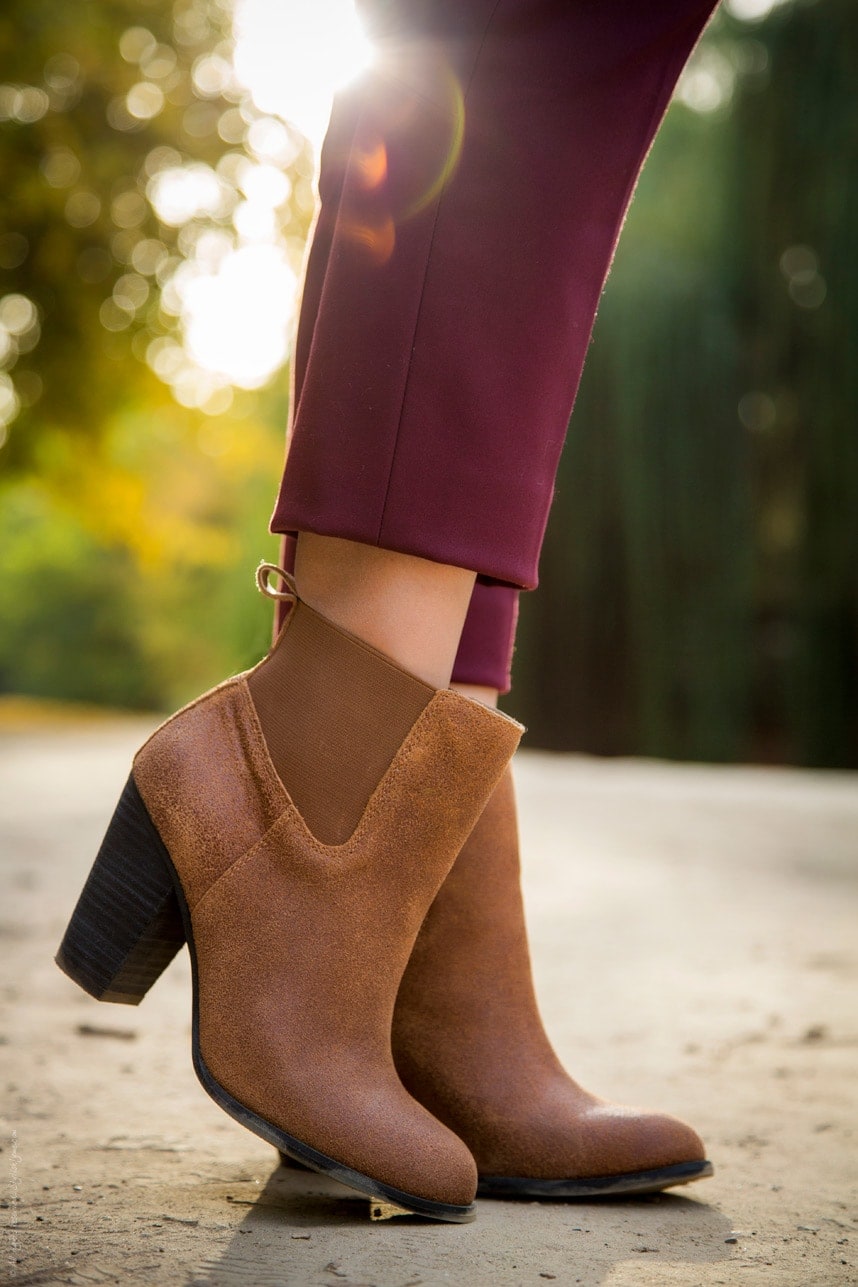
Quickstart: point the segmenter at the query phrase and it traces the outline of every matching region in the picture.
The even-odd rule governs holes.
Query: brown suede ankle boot
[[[394,1057],[403,1082],[413,1095],[467,1143],[478,1165],[480,1195],[502,1197],[574,1197],[652,1192],[713,1173],[697,1134],[675,1118],[612,1104],[586,1092],[564,1072],[543,1029],[534,996],[520,887],[516,814],[511,771],[507,770],[431,907],[419,935],[399,991],[393,1023]]]
[[[231,1115],[290,1156],[377,1199],[435,1219],[469,1219],[476,1183],[474,1161],[463,1143],[404,1090],[393,1064],[389,1037],[396,994],[424,915],[520,739],[520,725],[448,690],[436,692],[292,597],[295,603],[275,646],[258,666],[210,691],[162,725],[135,756],[133,771],[59,951],[58,964],[83,988],[100,999],[137,1003],[187,938],[194,974],[193,1050],[196,1072],[209,1094]]]

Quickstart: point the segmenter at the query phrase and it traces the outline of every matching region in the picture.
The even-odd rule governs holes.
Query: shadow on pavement
[[[452,1284],[456,1287],[501,1287],[550,1281],[594,1287],[606,1282],[620,1263],[630,1262],[636,1284],[676,1281],[667,1266],[712,1264],[730,1259],[728,1218],[702,1201],[674,1194],[600,1203],[509,1203],[480,1200],[476,1222],[469,1225],[444,1225],[407,1217],[376,1224],[369,1220],[369,1203],[327,1177],[281,1168],[273,1172],[221,1256],[203,1262],[185,1279],[185,1287],[280,1287],[286,1284],[304,1287],[410,1287]]]

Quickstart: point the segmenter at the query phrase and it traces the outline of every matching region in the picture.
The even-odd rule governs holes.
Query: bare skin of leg
[[[480,702],[489,707],[496,708],[498,704],[499,694],[498,690],[488,687],[471,684],[454,682],[450,686],[456,691],[469,698]]]
[[[436,689],[448,686],[475,579],[475,572],[372,546],[308,532],[298,536],[295,564],[295,580],[301,599],[329,620],[369,644]]]

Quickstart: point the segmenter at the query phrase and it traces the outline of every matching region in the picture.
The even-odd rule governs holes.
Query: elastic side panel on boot
[[[370,797],[390,765],[398,749],[433,696],[434,690],[364,643],[342,631],[299,600],[273,652],[246,677],[271,759],[278,775],[311,832],[325,844],[341,844],[353,833]]]

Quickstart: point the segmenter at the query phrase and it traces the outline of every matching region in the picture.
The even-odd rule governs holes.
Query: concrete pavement
[[[1,1283],[82,1283],[418,1287],[500,1287],[547,1282],[622,1287],[770,1284],[800,1287],[858,1283],[858,1210],[855,1103],[858,1065],[858,776],[522,754],[518,770],[529,918],[538,986],[548,1028],[575,1077],[603,1095],[668,1109],[694,1122],[709,1144],[716,1177],[666,1196],[602,1204],[481,1203],[475,1224],[369,1223],[366,1203],[320,1177],[277,1170],[272,1150],[225,1117],[197,1086],[189,1058],[190,979],[184,952],[138,1008],[100,1005],[77,991],[51,961],[135,749],[152,724],[141,719],[18,720],[0,707],[0,866],[2,870],[0,1036],[3,1088],[0,1169]]]

